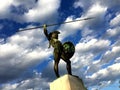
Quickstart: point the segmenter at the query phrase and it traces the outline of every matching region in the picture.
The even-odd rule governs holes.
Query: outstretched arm
[[[50,39],[47,29],[47,25],[45,23],[43,26],[45,36],[46,36],[49,41],[50,41]]]

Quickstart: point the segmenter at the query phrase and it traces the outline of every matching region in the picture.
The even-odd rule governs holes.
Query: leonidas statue
[[[48,33],[47,29],[47,25],[45,25],[43,26],[44,30],[44,33],[47,38],[49,42],[49,48],[52,46],[54,49],[53,56],[54,54],[54,70],[57,77],[61,76],[59,74],[58,66],[60,59],[62,59],[66,62],[66,66],[68,73],[68,74],[72,75],[71,68],[71,63],[70,59],[73,55],[75,51],[75,48],[73,44],[71,43],[73,42],[68,41],[70,42],[65,42],[63,45],[58,39],[58,34],[60,34],[60,32],[59,31],[55,31]]]

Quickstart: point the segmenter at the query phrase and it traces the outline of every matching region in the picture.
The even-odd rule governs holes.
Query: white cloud
[[[47,79],[42,78],[40,73],[36,73],[33,78],[30,78],[17,83],[11,84],[4,84],[1,89],[2,90],[41,90],[39,89],[49,90],[49,81],[48,83]]]
[[[92,1],[88,2],[87,0],[79,0],[75,2],[74,5],[75,8],[80,7],[81,7],[85,10],[86,10],[92,5]]]
[[[120,50],[120,46],[114,46],[110,49],[112,50],[105,51],[107,52],[102,56],[101,61],[101,63],[105,64],[110,62],[110,61],[115,59],[119,56]]]
[[[109,35],[111,37],[115,37],[119,36],[120,32],[120,27],[115,27],[117,28],[109,29],[107,31],[107,35]]]
[[[0,45],[0,53],[3,53],[0,55],[0,59],[2,57],[3,59],[3,57],[7,58],[7,56],[9,60],[11,56],[16,55],[16,53],[20,53],[18,52],[22,50],[22,48],[20,48],[16,45],[6,44],[2,45]],[[12,51],[12,52],[11,53],[11,51]]]
[[[76,43],[76,50],[75,54],[72,59],[73,60],[71,60],[73,64],[72,64],[74,69],[76,68],[76,70],[74,70],[75,71],[78,69],[82,68],[87,66],[87,70],[86,71],[81,72],[83,73],[84,72],[85,75],[86,73],[86,75],[90,73],[93,73],[100,69],[101,65],[100,62],[100,58],[102,57],[98,57],[97,60],[99,61],[94,61],[94,58],[102,53],[104,54],[104,53],[108,48],[109,50],[110,41],[108,40],[101,40],[93,38],[88,41],[86,41],[86,40],[82,42],[81,40],[77,45]]]
[[[24,15],[27,21],[38,21],[46,19],[47,17],[51,17],[51,15],[54,15],[57,11],[59,7],[60,1],[58,0],[49,0],[47,1],[43,0],[39,0],[36,6],[29,10],[27,14],[26,12],[25,15]]]
[[[1,45],[4,41],[4,39],[2,38],[0,38],[0,43]]]
[[[58,0],[46,0],[48,1],[43,0],[39,0],[35,7],[34,7],[31,9],[26,13],[25,13],[24,17],[26,20],[31,22],[32,20],[32,22],[35,21],[39,21],[52,16],[52,15],[55,16],[58,8],[59,8],[60,1]]]
[[[102,69],[95,73],[91,76],[88,78],[95,79],[100,79],[105,78],[111,73],[110,77],[109,75],[109,80],[111,76],[112,79],[114,75],[119,75],[120,73],[119,71],[120,67],[120,63],[116,63],[118,64],[114,64],[105,69]],[[114,72],[114,73],[113,74],[113,72]],[[113,76],[112,77],[112,75],[113,75]]]
[[[58,11],[57,13],[57,11],[60,5],[60,0],[47,0],[49,1],[42,0],[38,0],[36,3],[36,0],[7,0],[3,1],[0,1],[1,4],[0,9],[0,18],[6,18],[10,19],[12,18],[10,17],[15,17],[11,19],[15,21],[18,22],[44,22],[46,21],[47,23],[48,19],[54,22],[55,21],[50,18],[53,17],[54,17],[54,20],[57,16]],[[22,6],[24,8],[21,8],[23,13],[20,15],[16,13],[19,12],[20,14],[21,10],[20,12],[20,7],[18,6]],[[11,12],[15,9],[19,11],[13,12]],[[10,7],[12,6],[15,8]]]
[[[85,53],[89,52],[87,53],[91,52],[95,53],[99,52],[99,54],[102,50],[103,51],[109,47],[110,43],[110,41],[108,40],[98,40],[94,38],[89,41],[87,42],[81,42],[76,45],[76,50],[81,52],[78,53],[84,53],[87,52]]]
[[[62,40],[67,37],[71,35],[73,35],[79,30],[81,30],[79,29],[85,25],[83,23],[85,22],[74,22],[72,23],[61,25],[59,29],[57,29],[61,32],[60,36],[60,40]],[[74,17],[69,16],[71,17],[69,17],[64,21],[66,22],[75,20],[72,18]],[[77,18],[76,20],[80,19],[81,18]],[[73,31],[74,31],[74,32],[73,33]]]
[[[118,57],[117,59],[116,57],[115,63],[120,63],[120,57]]]
[[[98,31],[95,32],[101,32],[99,30],[100,30],[104,28],[105,26],[104,22],[105,23],[104,15],[105,16],[107,9],[107,7],[102,5],[101,4],[96,2],[97,3],[95,3],[89,7],[89,9],[81,16],[84,17],[94,17],[92,18],[94,19],[89,21],[85,24],[88,25],[92,28],[94,29],[92,30],[96,29],[94,30],[98,30]],[[97,23],[96,24],[96,22],[97,22]]]
[[[13,0],[6,0],[2,1],[2,0],[0,2],[1,3],[0,8],[0,13],[4,13],[9,10],[10,5],[13,3]]]
[[[103,6],[98,3],[96,3],[92,5],[88,11],[89,14],[94,14],[92,15],[96,14],[100,14],[106,11],[107,8]]]
[[[48,58],[51,54],[52,53],[51,51],[53,50],[49,49],[49,50],[47,49],[48,45],[42,30],[38,31],[39,30],[31,31],[27,32],[29,33],[21,32],[16,34],[8,38],[6,43],[0,44],[0,63],[1,61],[0,65],[1,69],[0,67],[0,75],[1,83],[4,82],[8,81],[6,80],[14,79],[23,73],[24,71],[25,70],[30,67],[42,62],[43,60]],[[5,79],[3,79],[3,76],[7,78]],[[6,73],[7,72],[9,73]]]
[[[92,0],[89,2],[86,0],[80,0],[74,3],[74,7],[76,7],[76,8],[80,6],[81,8],[82,6],[83,11],[83,15],[82,13],[81,18],[88,17],[93,17],[93,19],[85,21],[84,24],[81,25],[84,25],[82,29],[82,32],[86,33],[85,32],[85,31],[90,33],[88,34],[94,35],[95,37],[96,33],[101,33],[102,28],[104,31],[105,27],[105,20],[104,16],[106,15],[108,7],[105,5],[101,4],[101,1],[96,0]]]
[[[102,66],[106,65],[107,67],[108,63],[109,65],[111,61],[114,60],[115,60],[115,64],[117,61],[119,64],[119,59],[120,47],[115,45],[112,46],[114,47],[108,46],[107,49],[103,52],[102,53],[101,57],[100,57],[97,59],[99,60],[94,62],[96,63],[92,62],[87,69],[86,74],[90,73],[94,73],[102,68]],[[96,56],[96,54],[93,55]],[[100,50],[99,49],[99,51],[100,51]]]
[[[116,15],[116,17],[111,20],[110,23],[111,26],[116,26],[120,25],[120,13]]]
[[[86,20],[82,20],[88,18],[89,17],[83,16],[85,17],[79,17],[74,19],[74,16],[69,16],[69,18],[68,16],[64,22],[74,21],[79,20],[81,20],[81,21],[74,22],[65,24],[60,26],[58,29],[61,33],[60,34],[60,40],[62,40],[66,38],[66,37],[73,36],[76,34],[78,35],[77,32],[80,31],[85,32],[81,34],[83,35],[81,36],[86,36],[91,33],[93,33],[93,31],[88,28],[89,26],[88,22],[89,23],[92,23],[93,21],[93,19]]]
[[[103,81],[107,81],[111,80],[114,81],[119,77],[120,73],[119,68],[120,70],[120,63],[115,63],[117,64],[114,64],[104,69],[99,70],[95,73],[90,76],[86,76],[86,80],[88,80],[88,82],[92,81],[94,82],[90,83],[88,84],[95,85],[97,82],[97,84]]]
[[[120,1],[118,0],[113,0],[115,1],[111,3],[110,0],[90,0],[89,2],[86,0],[79,0],[74,3],[74,7],[77,7],[75,8],[80,7],[81,7],[86,10],[87,9],[92,5],[96,3],[99,3],[101,5],[109,7],[107,8],[115,7],[115,6],[118,7],[120,5]],[[115,10],[116,9],[118,8],[115,8]]]

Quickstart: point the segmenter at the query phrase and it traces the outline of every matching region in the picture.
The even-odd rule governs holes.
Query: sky
[[[0,90],[49,90],[49,84],[56,79],[53,68],[54,63],[53,56],[53,48],[48,49],[48,42],[43,32],[43,28],[39,28],[27,31],[21,32],[17,32],[20,30],[26,28],[36,27],[45,24],[50,24],[70,21],[77,20],[85,18],[93,17],[93,19],[76,22],[50,27],[47,28],[49,32],[56,30],[60,30],[59,40],[63,43],[67,41],[71,41],[75,46],[76,51],[74,55],[71,59],[72,69],[72,73],[80,77],[83,81],[88,90],[119,90],[120,82],[120,0],[0,0],[1,5],[0,6]],[[65,63],[61,59],[59,66],[60,75],[62,76],[67,73]]]

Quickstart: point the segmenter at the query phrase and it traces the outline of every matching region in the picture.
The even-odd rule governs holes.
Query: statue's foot
[[[79,78],[79,76],[75,75],[71,75],[77,78]]]
[[[61,75],[56,75],[57,78],[61,77],[59,76]]]

